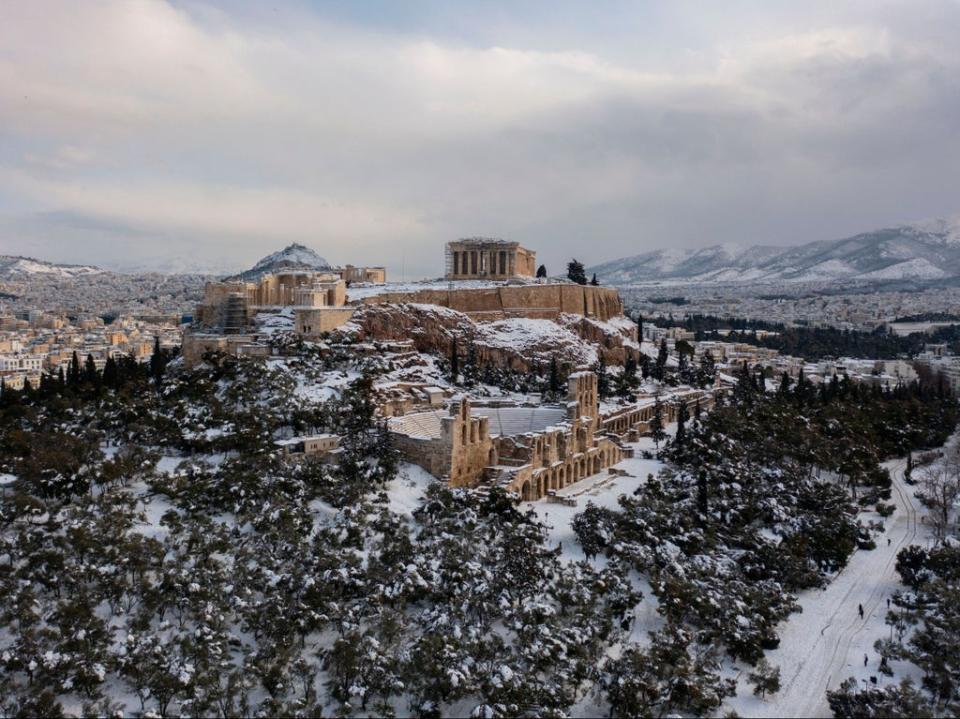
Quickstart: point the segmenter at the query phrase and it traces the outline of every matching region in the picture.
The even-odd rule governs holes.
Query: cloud
[[[13,5],[0,26],[0,121],[6,136],[0,151],[0,252],[69,248],[70,223],[44,221],[59,212],[131,231],[124,253],[155,257],[159,238],[186,237],[197,256],[220,257],[237,249],[251,259],[291,240],[307,242],[336,262],[404,264],[410,273],[438,274],[443,241],[460,235],[503,234],[530,244],[554,267],[574,253],[591,261],[668,245],[701,245],[724,241],[791,242],[835,236],[909,218],[955,211],[948,188],[956,185],[960,155],[960,57],[943,26],[960,29],[960,13],[940,3],[918,3],[938,18],[935,32],[886,10],[843,17],[825,12],[822,24],[773,17],[763,32],[743,33],[652,63],[569,28],[559,40],[507,32],[512,43],[469,43],[434,28],[430,33],[330,19],[304,6],[271,20],[222,6],[122,0],[92,4],[42,2]],[[74,251],[115,253],[115,235]],[[673,16],[674,27],[696,24],[692,16]],[[10,228],[32,228],[21,238]]]

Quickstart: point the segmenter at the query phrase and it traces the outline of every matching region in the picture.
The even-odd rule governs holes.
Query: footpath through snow
[[[897,553],[911,543],[927,543],[927,527],[919,521],[925,509],[913,495],[913,488],[903,482],[905,460],[893,460],[884,464],[890,471],[893,482],[891,501],[897,506],[894,514],[885,521],[886,531],[876,538],[877,549],[855,551],[847,565],[825,589],[802,592],[798,598],[803,613],[791,615],[781,627],[779,648],[766,654],[768,662],[781,668],[781,691],[762,700],[752,695],[752,688],[746,680],[748,670],[742,671],[737,696],[727,704],[741,716],[790,717],[832,717],[825,691],[836,688],[850,676],[861,682],[876,676],[879,686],[892,682],[898,683],[902,677],[898,672],[891,679],[878,672],[880,658],[873,648],[874,641],[890,634],[885,618],[888,608],[887,600],[901,586],[895,568]],[[859,616],[858,605],[863,605],[864,617]],[[864,667],[864,654],[869,659]]]

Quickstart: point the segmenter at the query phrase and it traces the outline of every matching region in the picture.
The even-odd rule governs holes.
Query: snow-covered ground
[[[660,461],[643,459],[639,456],[643,450],[654,450],[654,443],[648,438],[642,438],[639,442],[628,445],[634,447],[637,457],[621,461],[615,468],[627,472],[625,476],[611,475],[605,472],[582,479],[556,492],[560,496],[574,499],[577,505],[571,506],[544,499],[521,503],[518,508],[522,511],[533,510],[537,517],[549,530],[549,541],[552,546],[561,546],[562,552],[561,556],[569,561],[582,561],[585,557],[571,524],[576,515],[584,511],[588,503],[611,509],[619,509],[618,499],[622,495],[629,495],[646,482],[649,475],[656,476],[665,465]],[[606,563],[605,557],[597,557],[593,562],[598,565]]]
[[[885,463],[893,479],[892,501],[896,506],[896,512],[886,520],[885,533],[877,538],[877,549],[856,551],[845,568],[823,589],[803,592],[798,596],[802,613],[792,615],[780,628],[781,643],[777,650],[766,653],[767,660],[781,670],[781,691],[762,700],[754,695],[747,681],[748,669],[743,669],[737,697],[728,701],[728,707],[745,717],[832,717],[826,698],[826,690],[835,689],[851,675],[861,682],[875,676],[880,687],[891,682],[898,683],[912,667],[892,661],[894,676],[889,678],[878,672],[880,658],[873,648],[874,641],[890,634],[885,621],[888,600],[901,585],[895,569],[897,552],[912,543],[926,544],[928,528],[920,521],[925,511],[903,480],[905,460],[893,460]],[[859,618],[858,605],[863,605],[864,619]]]

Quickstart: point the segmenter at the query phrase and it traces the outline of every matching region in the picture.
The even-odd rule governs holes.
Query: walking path
[[[781,691],[763,700],[753,697],[744,670],[737,696],[730,704],[741,716],[799,717],[832,717],[825,695],[828,689],[835,689],[850,676],[860,680],[875,676],[881,685],[892,680],[878,673],[879,657],[872,646],[877,639],[888,635],[889,629],[885,623],[887,600],[901,586],[895,568],[897,553],[911,543],[927,543],[926,527],[919,522],[924,508],[913,495],[913,488],[903,482],[904,460],[893,460],[885,463],[893,480],[891,501],[897,506],[894,514],[885,520],[886,531],[877,537],[877,549],[856,551],[845,568],[823,589],[804,592],[798,597],[803,613],[792,615],[782,627],[780,647],[766,655],[769,662],[781,668]],[[859,617],[858,604],[863,606],[864,616]],[[864,667],[864,655],[869,659]]]

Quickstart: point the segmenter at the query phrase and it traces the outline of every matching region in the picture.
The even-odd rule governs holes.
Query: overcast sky
[[[534,249],[553,273],[572,255],[589,264],[664,247],[697,247],[724,242],[787,244],[841,237],[869,229],[960,212],[960,1],[774,2],[475,2],[213,2],[8,0],[0,11],[0,252],[111,266],[185,266],[239,268],[292,241],[305,243],[334,263],[386,264],[393,278],[440,274],[443,242],[460,236],[487,235],[515,239]]]

